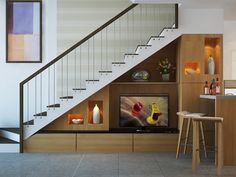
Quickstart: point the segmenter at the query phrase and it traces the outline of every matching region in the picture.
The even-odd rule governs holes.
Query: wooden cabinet
[[[70,133],[66,134],[60,133],[41,133],[33,136],[25,141],[24,148],[24,152],[106,152],[167,152],[175,152],[176,148],[177,141],[178,135],[177,133]]]
[[[63,133],[53,134],[49,134],[39,133],[41,134],[36,134],[24,141],[24,152],[76,152],[76,134],[67,134]]]
[[[132,137],[133,139],[133,135],[129,133],[118,133],[120,134],[112,133],[99,133],[93,134],[95,133],[89,134],[85,133],[87,134],[77,134],[77,152],[132,152],[133,150],[133,142]]]
[[[133,140],[134,144],[134,152],[174,152],[176,151],[178,136],[178,134],[159,133],[158,134],[152,133],[144,134],[136,133],[138,134],[134,134]]]
[[[187,110],[191,112],[199,112],[200,108],[199,95],[203,93],[203,89],[205,81],[208,81],[209,84],[214,77],[214,79],[218,78],[220,83],[222,82],[223,76],[222,70],[223,60],[223,52],[222,41],[223,39],[221,34],[186,34],[181,36],[180,40],[179,63],[179,71],[180,75],[179,80],[179,110]],[[215,75],[208,74],[208,59],[210,55],[213,57],[215,65]]]
[[[211,116],[216,116],[223,117],[223,137],[224,161],[224,165],[236,165],[236,128],[235,130],[236,124],[236,118],[235,120],[236,110],[234,109],[236,106],[236,96],[226,96],[221,95],[217,96],[210,96],[201,98],[201,110],[205,111],[209,111],[207,113]]]
[[[180,83],[187,82],[201,82],[209,81],[213,79],[218,77],[221,82],[222,80],[222,67],[223,59],[222,40],[222,35],[220,34],[186,34],[181,36],[180,41],[180,60],[179,65],[180,63],[179,69],[180,67]],[[215,64],[215,74],[213,75],[209,75],[208,72],[208,59],[210,55],[213,57]]]

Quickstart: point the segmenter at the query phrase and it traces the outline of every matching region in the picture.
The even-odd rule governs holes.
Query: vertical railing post
[[[23,140],[24,132],[23,128],[24,129],[23,125],[24,109],[24,99],[23,101],[24,96],[23,87],[24,86],[21,82],[20,85],[20,96],[19,100],[20,104],[19,103],[20,107],[19,109],[20,113],[19,111],[20,119],[20,123],[19,121],[20,127],[20,153],[23,153]]]
[[[175,4],[175,27],[177,30],[178,26],[178,4]]]

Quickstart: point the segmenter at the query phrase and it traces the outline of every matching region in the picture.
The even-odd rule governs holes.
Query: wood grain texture
[[[180,82],[203,82],[212,80],[212,78],[214,78],[218,77],[221,82],[223,78],[223,45],[222,43],[223,39],[222,34],[186,34],[181,36],[180,43]],[[200,74],[186,75],[185,76],[184,70],[184,66],[187,61],[192,61],[197,62],[200,70]],[[207,62],[208,58],[210,54],[212,55],[215,61],[215,71],[216,75],[208,75]]]
[[[76,134],[37,134],[24,141],[24,152],[75,152],[76,150]]]
[[[42,129],[45,130],[69,130],[67,131],[74,130],[72,131],[79,130],[109,130],[109,86],[107,86],[99,91],[93,95],[64,114],[54,121],[44,128]],[[102,123],[100,124],[93,124],[89,123],[89,101],[93,101],[91,102],[97,101],[100,103],[102,102],[103,107],[102,108]],[[68,114],[83,114],[84,119],[84,123],[82,125],[72,124],[68,124],[67,119]]]
[[[236,113],[236,100],[222,99],[217,99],[215,104],[216,108],[215,113],[216,116],[219,116],[224,118],[223,125],[223,132],[224,152],[224,164],[227,165],[236,165],[236,129],[235,131],[236,121],[235,117]]]
[[[178,139],[178,134],[161,134],[163,133],[155,134],[150,133],[146,134],[134,134],[134,152],[176,152],[176,150]]]
[[[181,91],[179,96],[181,99],[181,103],[180,101],[181,107],[181,109],[184,110],[191,112],[200,112],[200,100],[199,95],[203,93],[203,83],[182,83],[181,85],[180,83]]]
[[[77,152],[132,152],[133,147],[132,134],[116,134],[112,133],[108,134],[103,133],[101,134],[97,133],[99,134],[77,134]]]
[[[204,38],[202,34],[198,34],[194,35],[190,34],[186,34],[181,36],[180,49],[180,82],[199,82],[203,80],[203,76],[204,77],[202,72],[204,68],[204,52],[203,54],[204,48]],[[200,74],[189,75],[185,75],[184,70],[184,66],[186,62],[190,62],[188,61],[193,61],[198,63],[198,66],[200,70]]]

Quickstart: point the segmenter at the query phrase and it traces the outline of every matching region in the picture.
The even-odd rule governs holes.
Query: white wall
[[[0,127],[19,127],[19,83],[46,63],[54,57],[56,56],[56,4],[56,0],[44,0],[43,3],[43,59],[42,57],[43,62],[42,64],[18,63],[6,63],[6,57],[5,59],[6,49],[6,21],[5,0],[1,0],[0,3],[0,84]]]
[[[224,24],[224,40],[223,42],[224,46],[223,51],[224,49],[224,57],[223,72],[224,70],[223,76],[225,80],[232,80],[230,79],[236,80],[236,21],[225,21]]]
[[[123,10],[128,7],[132,3],[128,0],[72,0],[58,0],[58,12],[57,10],[58,27],[57,31],[58,35],[58,54],[63,52],[74,44],[79,41],[106,22]]]
[[[191,9],[180,7],[179,12],[179,27],[182,28],[183,26],[183,33],[196,34],[207,34],[207,33],[211,34],[215,33],[216,34],[222,34],[223,32],[224,17],[224,13],[223,9]]]

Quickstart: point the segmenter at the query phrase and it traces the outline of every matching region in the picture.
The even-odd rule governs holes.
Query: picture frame
[[[6,63],[42,63],[42,0],[7,0],[6,3]]]

